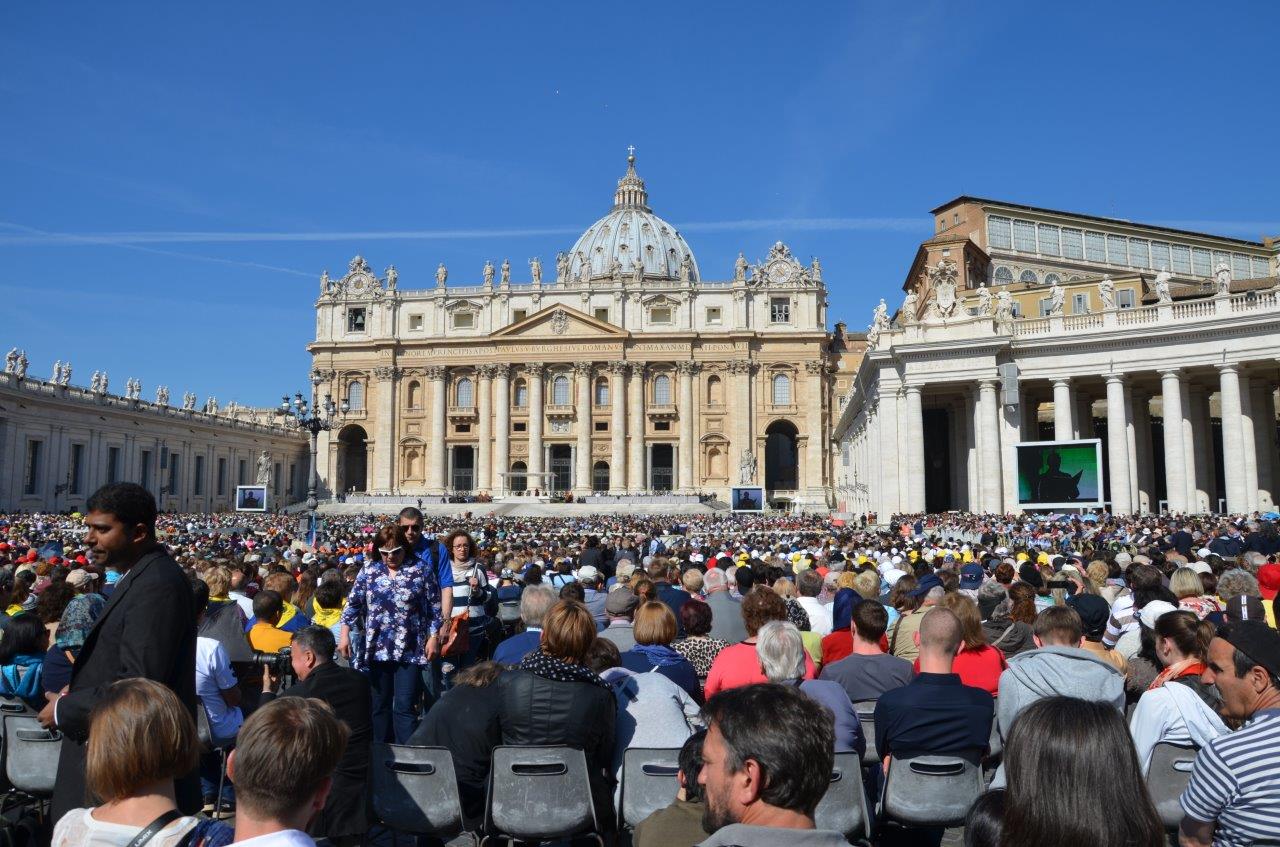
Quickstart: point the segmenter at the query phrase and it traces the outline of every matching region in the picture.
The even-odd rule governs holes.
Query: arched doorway
[[[768,491],[795,490],[798,486],[798,471],[797,428],[791,422],[784,420],[773,421],[766,430],[765,461],[765,486]]]
[[[607,493],[610,486],[610,467],[608,463],[604,461],[598,461],[594,463],[592,471],[592,490],[596,493]]]
[[[353,491],[362,492],[367,491],[367,434],[362,426],[351,424],[341,429],[337,436],[340,447],[338,458],[338,483],[337,490],[341,492]]]

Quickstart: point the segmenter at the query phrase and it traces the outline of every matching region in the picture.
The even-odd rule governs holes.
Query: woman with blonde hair
[[[144,830],[153,830],[146,847],[176,847],[181,844],[217,847],[230,843],[235,833],[227,825],[182,814],[176,806],[174,780],[195,770],[199,753],[196,724],[188,710],[169,687],[144,678],[127,678],[111,685],[94,709],[89,732],[85,775],[88,792],[101,800],[99,806],[69,810],[57,823],[52,838],[51,847],[80,847],[84,845],[121,845],[133,843]]]
[[[1210,614],[1223,611],[1222,606],[1215,597],[1205,592],[1203,582],[1199,573],[1189,567],[1180,567],[1174,571],[1170,578],[1170,589],[1177,598],[1179,608],[1193,613],[1202,621]]]

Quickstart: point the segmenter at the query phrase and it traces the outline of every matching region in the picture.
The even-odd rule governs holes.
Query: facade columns
[[[1217,501],[1216,463],[1215,463],[1209,416],[1209,390],[1201,387],[1191,387],[1188,393],[1189,401],[1189,418],[1193,429],[1192,448],[1197,488],[1197,500],[1200,511],[1215,512],[1218,506]]]
[[[1223,461],[1227,511],[1231,513],[1241,513],[1248,510],[1245,469],[1243,459],[1244,446],[1239,366],[1232,364],[1219,365],[1220,379],[1220,407],[1222,427]]]
[[[539,362],[527,363],[525,367],[529,396],[528,437],[527,466],[528,474],[526,480],[527,490],[537,489],[545,492],[548,487],[542,475],[544,468],[544,444],[543,440],[544,422],[544,377],[545,365]]]
[[[1053,380],[1054,428],[1054,439],[1059,440],[1069,440],[1075,437],[1075,425],[1073,421],[1073,409],[1074,405],[1070,380],[1065,378]]]
[[[382,366],[374,369],[373,375],[378,381],[376,392],[378,419],[374,434],[376,447],[374,453],[370,490],[381,492],[392,492],[396,486],[393,474],[396,440],[394,428],[395,414],[395,382],[399,374],[395,367]]]
[[[1151,395],[1144,391],[1133,390],[1131,407],[1133,416],[1130,428],[1135,440],[1131,445],[1130,459],[1131,463],[1131,474],[1134,480],[1134,497],[1135,507],[1141,512],[1148,512],[1156,510],[1154,464],[1151,435],[1150,401]]]
[[[447,367],[436,365],[425,368],[425,375],[430,383],[431,391],[430,449],[425,458],[429,469],[427,477],[430,492],[434,494],[444,494],[447,486],[447,470],[448,466],[446,440],[447,394]]]
[[[495,406],[494,425],[495,435],[493,447],[493,488],[496,493],[505,493],[510,489],[507,475],[510,471],[510,440],[511,428],[510,417],[511,407],[510,384],[510,366],[504,363],[490,366],[494,377],[492,388]]]
[[[730,416],[731,425],[730,436],[731,446],[728,467],[732,482],[734,469],[738,467],[745,455],[749,453],[759,461],[760,457],[756,455],[751,427],[751,420],[754,414],[755,399],[752,395],[752,373],[754,369],[754,363],[746,360],[735,360],[729,362],[727,366],[731,376],[731,384],[728,388],[727,396],[732,404],[740,404],[743,413]],[[758,465],[753,468],[752,483],[764,484],[763,478],[757,479]]]
[[[1185,492],[1184,501],[1186,511],[1193,513],[1203,511],[1198,494],[1198,484],[1201,474],[1199,469],[1201,458],[1195,436],[1191,411],[1192,407],[1191,391],[1188,377],[1184,374],[1179,376],[1179,387],[1181,404],[1180,415],[1181,422],[1183,457],[1183,468],[1185,480]]]
[[[1258,481],[1257,507],[1259,511],[1265,511],[1273,508],[1276,498],[1273,462],[1275,439],[1275,406],[1270,379],[1257,378],[1253,381],[1251,407],[1254,422],[1255,452]]]
[[[577,385],[577,425],[573,490],[575,496],[586,496],[592,492],[592,432],[593,428],[592,403],[593,364],[589,362],[577,362],[574,366],[575,378]]]
[[[609,396],[611,407],[610,493],[619,494],[627,491],[626,454],[626,376],[629,369],[628,363],[621,361],[613,361],[608,364],[610,379]]]
[[[1128,431],[1125,378],[1120,374],[1111,374],[1106,377],[1107,427],[1107,438],[1111,510],[1113,514],[1128,514],[1134,510],[1130,481]]]
[[[1175,369],[1161,371],[1163,418],[1164,452],[1166,495],[1169,512],[1188,512],[1186,471],[1189,457],[1183,438],[1184,430],[1182,388],[1179,372]]]
[[[478,409],[478,442],[476,460],[476,475],[475,490],[483,492],[492,490],[492,398],[491,394],[494,371],[493,365],[485,364],[477,367]]]
[[[988,513],[1002,513],[1003,476],[1001,464],[999,428],[999,401],[996,381],[983,379],[979,386],[979,444],[981,456],[980,467],[980,489],[982,500],[982,511]]]
[[[627,485],[630,492],[644,492],[649,485],[646,478],[645,427],[644,399],[645,395],[645,366],[643,362],[633,362],[630,368],[630,377],[628,386],[627,407],[630,417],[628,429],[628,458]]]
[[[980,473],[979,462],[981,433],[978,418],[978,405],[973,391],[965,391],[963,399],[963,412],[967,437],[963,443],[967,454],[965,462],[967,499],[965,508],[972,512],[980,512],[982,508],[980,494]]]
[[[925,481],[924,434],[922,410],[921,387],[916,385],[909,385],[905,387],[906,407],[905,435],[907,460],[907,488],[906,511],[912,513],[925,512]]]
[[[808,391],[807,427],[809,434],[806,444],[805,479],[796,481],[798,485],[806,486],[811,495],[821,495],[825,499],[824,483],[825,479],[824,446],[827,440],[823,424],[824,390],[824,378],[827,368],[826,362],[820,359],[805,362],[805,368]]]
[[[1252,511],[1257,509],[1258,502],[1259,478],[1256,445],[1255,422],[1255,410],[1253,406],[1253,394],[1250,377],[1244,374],[1239,374],[1239,389],[1241,405],[1242,455],[1245,479],[1245,505],[1243,511]]]
[[[682,493],[692,493],[694,489],[694,468],[696,461],[694,446],[694,421],[696,414],[694,384],[694,376],[700,369],[700,363],[693,361],[678,361],[677,366],[679,378],[679,406],[678,491]]]

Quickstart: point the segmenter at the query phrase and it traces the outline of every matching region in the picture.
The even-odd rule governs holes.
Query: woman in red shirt
[[[960,620],[962,632],[961,646],[953,664],[953,673],[959,674],[962,684],[985,690],[993,696],[998,696],[1000,675],[1008,666],[1003,652],[989,644],[982,626],[980,613],[977,604],[967,596],[959,593],[948,593],[939,605],[950,609]],[[917,659],[916,672],[920,671]]]

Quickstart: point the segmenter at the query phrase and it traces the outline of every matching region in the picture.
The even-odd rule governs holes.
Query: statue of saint
[[[556,283],[563,283],[567,281],[568,270],[569,266],[569,260],[564,252],[558,252],[556,258]]]
[[[739,485],[750,485],[755,481],[757,460],[749,448],[744,448],[739,464]]]
[[[990,316],[992,312],[992,296],[990,290],[984,281],[981,285],[977,293],[978,300],[977,313],[980,316]]]
[[[29,361],[24,351],[20,351],[14,372],[19,379],[25,379],[29,364]]]
[[[1114,309],[1116,305],[1115,294],[1115,284],[1108,275],[1104,275],[1098,286],[1098,293],[1104,310],[1110,310]]]
[[[811,264],[810,271],[810,277],[817,282],[822,282],[822,270],[820,262],[818,258],[814,257]]]
[[[256,472],[256,483],[259,485],[265,485],[269,482],[271,469],[271,457],[269,451],[263,450],[258,458]]]
[[[331,282],[326,269],[322,274],[320,280],[320,292],[322,296],[330,292]]]
[[[1230,290],[1231,276],[1231,270],[1229,265],[1225,262],[1221,262],[1215,267],[1214,274],[1215,291],[1220,296],[1227,296]]]
[[[996,319],[1000,324],[1005,325],[1010,324],[1013,319],[1013,305],[1010,293],[1006,289],[1002,289],[996,293]]]
[[[734,263],[734,282],[745,282],[748,263],[741,251]]]
[[[1154,282],[1154,287],[1158,300],[1158,304],[1167,304],[1172,302],[1170,286],[1170,281],[1172,274],[1163,268],[1156,276]]]
[[[1050,315],[1058,316],[1063,314],[1064,303],[1065,299],[1065,291],[1056,279],[1051,285],[1049,294],[1050,300]]]
[[[156,405],[167,406],[169,403],[169,389],[165,386],[161,385],[156,388]]]
[[[92,374],[89,388],[91,392],[96,394],[101,392],[101,375],[99,371],[95,370]]]
[[[14,373],[17,365],[18,357],[18,348],[14,347],[6,354],[5,361],[5,373],[9,374]]]
[[[590,261],[586,255],[579,251],[577,255],[579,260],[579,281],[584,285],[588,283],[592,274]]]
[[[486,260],[483,270],[483,284],[487,287],[492,287],[495,274],[495,268],[492,262],[488,260]]]
[[[51,381],[55,384],[59,384],[61,379],[62,369],[62,363],[60,359],[54,363]]]
[[[509,259],[504,259],[500,269],[500,284],[505,286],[510,284],[510,274],[511,268]]]
[[[394,265],[390,265],[385,271],[386,275],[387,289],[394,291],[396,288],[398,277],[398,272]]]
[[[623,276],[623,267],[619,258],[616,255],[613,259],[610,270],[610,275],[613,282],[617,284],[621,284]]]
[[[529,262],[531,269],[531,277],[534,285],[541,285],[542,277],[542,265],[539,257],[533,257]]]
[[[445,287],[448,275],[448,272],[445,264],[443,262],[439,263],[435,275],[437,287]]]
[[[890,325],[887,310],[887,304],[882,297],[873,311],[873,317],[872,326],[881,331],[888,330]]]
[[[632,265],[631,274],[632,282],[638,285],[642,284],[644,279],[644,268],[643,261],[638,255],[632,259]]]
[[[918,315],[918,296],[913,288],[913,290],[908,291],[900,311],[901,317],[901,323],[904,325],[910,325],[916,322]]]
[[[58,382],[61,386],[65,387],[69,385],[72,374],[72,366],[69,361],[62,366],[61,377]]]
[[[679,277],[681,281],[686,282],[691,281],[692,271],[692,260],[689,254],[685,253],[682,257],[680,262]]]

